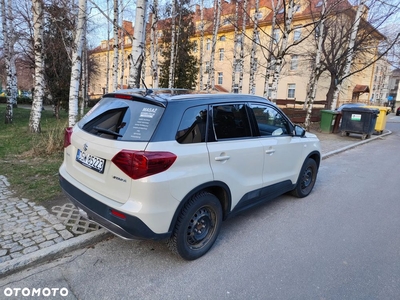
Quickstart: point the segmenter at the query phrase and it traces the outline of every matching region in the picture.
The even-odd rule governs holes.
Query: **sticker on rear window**
[[[143,108],[141,113],[140,116],[142,118],[153,118],[157,111],[157,108]]]

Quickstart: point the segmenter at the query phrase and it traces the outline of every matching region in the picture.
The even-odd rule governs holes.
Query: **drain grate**
[[[52,207],[52,211],[63,223],[73,234],[78,235],[97,230],[101,227],[100,226],[86,219],[81,216],[76,208],[73,204],[68,203],[61,206],[56,206]]]

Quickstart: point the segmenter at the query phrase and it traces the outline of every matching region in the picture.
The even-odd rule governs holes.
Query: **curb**
[[[82,248],[87,246],[101,241],[108,237],[112,236],[112,234],[103,228],[96,231],[90,232],[59,243],[48,247],[11,260],[4,262],[0,264],[0,279],[17,272],[40,263],[48,261],[53,259],[58,258],[67,252]]]
[[[351,145],[346,146],[339,149],[328,152],[329,153],[322,154],[321,158],[322,160],[330,157],[334,155],[345,151],[356,147],[370,142],[388,135],[392,134],[393,133],[389,130],[386,130],[388,131],[380,135],[372,136],[371,138],[363,140],[359,142],[355,143]]]

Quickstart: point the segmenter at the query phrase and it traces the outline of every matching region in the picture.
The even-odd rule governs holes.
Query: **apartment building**
[[[259,0],[259,11],[255,11],[255,0],[249,0],[246,14],[236,14],[235,2],[223,2],[214,56],[214,80],[213,84],[219,91],[239,92],[239,65],[238,54],[234,60],[235,53],[243,42],[244,51],[243,64],[242,93],[250,93],[250,53],[254,38],[257,43],[255,58],[256,66],[254,91],[256,95],[263,95],[264,91],[268,51],[266,50],[272,37],[278,45],[283,33],[278,27],[271,31],[273,12],[269,0]],[[288,47],[284,58],[277,91],[277,99],[295,99],[299,101],[305,101],[315,49],[315,34],[314,27],[309,25],[316,21],[315,17],[318,13],[322,4],[321,0],[301,1],[296,4],[292,24],[293,29],[288,38],[288,44],[293,45],[302,40],[295,46]],[[383,59],[363,69],[363,71],[346,78],[343,82],[338,104],[350,102],[381,102],[387,92],[388,84],[388,63]],[[204,38],[201,39],[201,26],[202,22],[200,6],[197,5],[192,18],[197,31],[192,39],[197,45],[194,50],[194,54],[200,59],[200,44],[203,39],[203,84],[209,80],[212,42],[213,36],[213,25],[214,7],[203,9]],[[90,94],[96,97],[107,91],[106,81],[107,67],[106,63],[109,58],[109,69],[112,65],[113,40],[101,42],[92,55],[100,65],[100,72],[96,77],[91,79],[90,88]],[[125,88],[128,82],[129,70],[128,57],[131,51],[131,42],[127,34],[133,33],[132,22],[124,21],[124,28],[121,32],[124,42],[124,49],[119,51],[124,65],[124,73],[118,84],[118,88]],[[332,76],[326,72],[321,75],[317,88],[316,100],[325,100],[332,81]],[[153,87],[152,72],[150,68],[150,45],[147,37],[147,57],[144,65],[143,76],[148,87]],[[378,42],[384,37],[377,31],[371,33],[370,46],[374,51],[368,51],[369,60],[377,55]],[[244,38],[235,37],[235,27],[240,31],[244,28],[242,21],[245,15],[247,19]],[[351,22],[351,17],[357,8],[344,1],[348,8],[346,13],[348,22]],[[362,67],[365,62],[355,56],[352,68]],[[157,30],[160,38],[163,32],[163,22],[159,21]],[[254,37],[253,31],[255,18],[258,22],[258,34]],[[109,70],[109,86],[107,90],[111,91],[112,74]],[[277,17],[282,22],[279,11]],[[272,77],[267,84],[272,85]],[[147,33],[151,32],[149,24]],[[200,89],[200,81],[196,86]],[[364,24],[366,18],[367,12],[364,17]],[[235,20],[238,15],[238,24]]]

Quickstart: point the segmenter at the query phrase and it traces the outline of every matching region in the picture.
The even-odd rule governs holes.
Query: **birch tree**
[[[268,98],[269,92],[269,83],[271,75],[271,71],[275,68],[275,58],[273,57],[274,49],[274,32],[276,28],[276,22],[278,11],[279,10],[275,8],[277,7],[281,7],[282,3],[282,0],[278,0],[276,4],[274,0],[272,0],[271,3],[272,12],[271,29],[269,37],[269,42],[267,50],[267,64],[265,74],[264,90],[263,95],[266,98]],[[274,60],[271,59],[274,58]]]
[[[215,86],[215,68],[214,63],[215,59],[216,45],[217,37],[220,24],[221,4],[221,0],[214,0],[214,11],[213,28],[213,32],[211,49],[210,58],[210,64],[208,77],[207,86],[207,91],[214,90]]]
[[[120,87],[122,90],[124,86],[124,82],[125,64],[125,49],[124,51],[125,45],[125,37],[123,33],[123,31],[120,32],[122,32],[121,37],[121,56],[120,63],[121,67],[120,72]],[[120,0],[120,5],[121,9],[120,14],[120,23],[123,26],[124,21],[123,16],[124,9],[123,8],[123,0]]]
[[[0,4],[1,4],[2,23],[3,37],[5,63],[6,71],[6,92],[5,90],[6,97],[6,103],[5,124],[9,124],[13,123],[13,105],[14,101],[12,97],[12,66],[11,59],[12,61],[10,50],[10,43],[8,15],[8,10],[5,1],[1,0]]]
[[[354,47],[359,27],[362,15],[364,11],[364,7],[366,0],[359,0],[359,4],[357,10],[355,18],[355,21],[352,27],[350,38],[347,49],[348,54],[346,59],[346,63],[344,67],[344,72],[343,77],[347,77],[350,72],[350,69],[352,64],[354,53]],[[335,88],[331,105],[331,109],[336,109],[338,98],[339,93],[341,89],[343,80],[339,80],[335,87]]]
[[[237,0],[235,2],[235,13],[233,22],[234,24],[234,40],[233,53],[232,72],[232,77],[231,92],[235,91],[236,84],[237,64],[237,47],[239,40],[238,29],[238,25],[239,5],[239,1]]]
[[[315,59],[311,73],[310,80],[308,85],[306,98],[304,103],[307,104],[307,111],[304,125],[307,131],[309,130],[311,123],[311,117],[312,113],[313,105],[315,98],[319,79],[321,74],[321,64],[322,44],[324,40],[323,35],[324,37],[325,25],[325,14],[327,7],[327,0],[323,0],[321,16],[318,26],[317,34],[317,45],[316,50]]]
[[[157,32],[158,18],[158,0],[153,0],[153,4],[151,7],[152,16],[151,21],[150,45],[150,54],[151,64],[152,84],[153,88],[158,88],[159,84],[158,67],[158,36]]]
[[[199,51],[199,90],[203,90],[203,81],[204,75],[203,77],[204,61],[204,12],[204,0],[201,0],[200,5],[200,32]]]
[[[253,18],[253,31],[252,44],[250,60],[250,68],[249,89],[249,94],[255,94],[255,87],[256,89],[255,80],[255,75],[257,67],[256,58],[256,53],[258,42],[259,37],[258,34],[258,29],[259,7],[259,0],[256,0],[255,7],[255,12]]]
[[[175,62],[176,36],[176,5],[177,5],[175,0],[173,0],[172,3],[172,10],[171,21],[172,19],[171,26],[171,43],[170,56],[169,75],[169,79],[168,88],[172,88],[173,86],[174,72],[173,74],[175,67]]]
[[[77,121],[78,113],[78,100],[81,75],[82,61],[82,55],[83,47],[85,39],[86,19],[86,7],[87,5],[86,0],[79,0],[79,4],[77,18],[77,25],[74,42],[72,49],[72,59],[71,76],[71,80],[69,96],[69,126],[73,127]]]
[[[277,97],[277,93],[281,72],[283,66],[284,58],[286,54],[288,46],[288,41],[289,35],[292,30],[292,23],[294,11],[295,0],[289,0],[286,7],[285,2],[282,8],[284,17],[284,23],[282,31],[281,29],[282,37],[276,42],[279,44],[277,54],[275,55],[274,66],[273,78],[272,82],[271,95],[272,100],[275,100]],[[277,7],[280,11],[281,8]],[[274,36],[275,39],[275,33]]]
[[[113,9],[114,13],[113,26],[114,39],[113,46],[113,67],[112,71],[113,77],[113,91],[117,90],[118,84],[118,77],[119,63],[118,65],[119,57],[119,24],[118,26],[119,20],[119,11],[118,0],[114,0],[114,4]]]
[[[134,36],[132,38],[132,51],[129,57],[129,62],[130,68],[129,73],[128,88],[139,88],[140,84],[140,78],[141,70],[144,58],[144,50],[145,44],[144,40],[145,36],[145,18],[146,14],[147,0],[138,0],[136,4],[136,11]]]
[[[107,93],[109,92],[109,88],[110,62],[110,22],[107,22],[107,47],[106,66],[106,82],[105,93]],[[109,13],[109,1],[111,0],[107,0],[107,16]]]
[[[43,37],[43,4],[42,0],[33,0],[32,7],[33,20],[34,32],[34,45],[35,67],[34,90],[32,106],[29,123],[29,128],[32,133],[40,133],[41,131],[40,122],[43,105],[44,87],[44,70]]]
[[[242,28],[240,38],[240,52],[239,56],[240,64],[239,80],[238,89],[238,93],[242,93],[243,86],[244,68],[244,49],[246,32],[247,14],[247,8],[248,0],[243,0],[243,11],[242,24]]]

